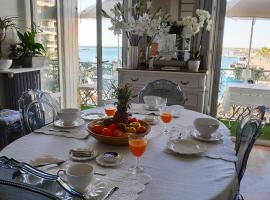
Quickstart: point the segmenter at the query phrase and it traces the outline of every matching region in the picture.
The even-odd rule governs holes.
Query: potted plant
[[[26,31],[25,33],[17,32],[18,37],[20,41],[21,42],[17,44],[16,52],[17,50],[18,55],[20,55],[20,62],[24,68],[32,68],[39,67],[43,66],[45,61],[46,57],[44,56],[46,52],[42,44],[37,42],[36,41],[35,37],[38,32],[36,28],[37,27],[35,27],[30,30],[32,31]]]
[[[14,19],[17,17],[9,17],[3,16],[5,17],[0,17],[0,69],[3,70],[10,68],[12,64],[12,61],[13,60],[4,58],[3,51],[3,43],[6,37],[6,33],[8,29],[16,28],[16,24],[14,23]]]
[[[190,72],[198,72],[198,71],[200,64],[200,53],[201,45],[198,50],[194,49],[193,48],[190,52],[190,58],[188,62],[188,68]]]
[[[192,17],[193,16],[188,16],[184,17],[181,21],[180,20],[177,24],[184,27],[185,28],[191,33],[192,37],[193,37],[200,32],[201,28],[202,30],[207,29],[205,30],[210,31],[212,27],[212,21],[211,16],[209,12],[205,10],[197,9],[196,12],[196,16]],[[189,71],[193,72],[197,72],[199,68],[200,62],[200,52],[201,46],[200,46],[198,50],[194,49],[190,51],[190,58],[188,62],[188,65]],[[200,41],[200,45],[201,45],[202,35],[201,36]]]

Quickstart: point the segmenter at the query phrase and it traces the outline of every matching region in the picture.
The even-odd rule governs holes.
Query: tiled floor
[[[243,179],[242,178],[241,186],[240,190],[242,195],[243,195],[245,200],[270,200],[270,147],[255,146],[252,150],[248,163],[247,169]]]

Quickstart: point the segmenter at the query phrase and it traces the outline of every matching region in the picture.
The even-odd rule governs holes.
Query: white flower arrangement
[[[112,25],[109,29],[114,31],[114,34],[119,34],[124,33],[126,34],[131,46],[137,46],[140,40],[144,35],[148,36],[148,42],[152,42],[156,36],[161,36],[168,33],[170,28],[167,24],[168,18],[169,20],[169,15],[164,11],[160,8],[154,11],[153,12],[152,5],[152,1],[138,0],[137,4],[130,10],[134,15],[128,18],[129,19],[125,18],[123,5],[120,3],[118,3],[109,11],[113,14],[109,15],[103,10],[103,16],[109,18],[110,18]]]
[[[183,18],[181,21],[177,22],[178,25],[186,27],[189,29],[192,35],[196,35],[200,30],[206,26],[206,30],[209,31],[211,30],[212,26],[212,21],[210,13],[208,11],[200,9],[197,9],[196,11],[196,15],[198,15],[194,17],[188,16]]]

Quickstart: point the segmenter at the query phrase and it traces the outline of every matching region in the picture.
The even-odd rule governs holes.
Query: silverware
[[[56,166],[58,166],[64,163],[66,161],[62,160],[56,163],[46,163],[38,165],[34,165],[33,167],[40,168],[41,167],[45,167],[45,166],[49,168]]]
[[[72,131],[66,130],[58,130],[54,129],[50,129],[47,131],[55,132],[59,132],[70,133]]]
[[[105,176],[107,175],[104,173],[94,172],[94,175]]]
[[[107,200],[111,197],[113,193],[117,191],[119,188],[120,187],[115,187],[113,188],[106,194],[102,200]]]

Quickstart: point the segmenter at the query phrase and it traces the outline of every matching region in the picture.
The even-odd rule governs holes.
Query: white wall
[[[18,17],[18,24],[20,28],[24,28],[26,22],[25,21],[25,0],[0,0],[0,16],[14,16]],[[15,37],[15,32],[9,31],[8,31],[7,35],[7,39],[5,40],[4,49],[6,50],[6,54],[8,54],[8,50],[9,44],[14,43]],[[4,102],[3,97],[4,99],[3,88],[3,82],[0,73],[0,105],[4,106]]]

